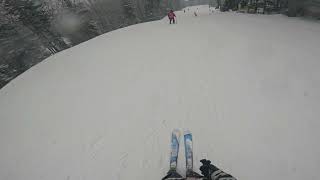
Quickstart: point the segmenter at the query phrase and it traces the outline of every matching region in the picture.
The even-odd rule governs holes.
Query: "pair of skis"
[[[167,174],[162,180],[195,180],[200,179],[203,177],[197,173],[193,171],[193,150],[192,133],[189,131],[185,131],[184,134],[185,153],[186,165],[186,178],[182,177],[176,170],[177,168],[177,163],[179,150],[180,138],[181,134],[180,130],[176,129],[172,131],[171,142],[171,146],[170,165],[170,169]]]

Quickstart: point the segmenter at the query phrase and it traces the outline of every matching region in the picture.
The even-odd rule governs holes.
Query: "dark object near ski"
[[[201,173],[205,176],[204,177],[203,180],[237,180],[232,176],[224,172],[218,168],[216,166],[212,165],[210,160],[203,159],[200,161],[203,165],[200,168]]]

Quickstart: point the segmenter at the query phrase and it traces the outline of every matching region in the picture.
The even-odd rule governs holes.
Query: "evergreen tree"
[[[31,0],[4,0],[4,6],[8,13],[17,17],[19,21],[42,39],[43,43],[47,46],[51,53],[55,53],[64,49],[68,47],[61,38],[59,34],[50,30],[51,25],[50,20],[51,20],[48,14],[41,8],[41,4]]]

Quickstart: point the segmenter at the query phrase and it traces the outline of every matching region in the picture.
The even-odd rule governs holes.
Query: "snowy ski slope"
[[[165,175],[169,167],[170,134],[173,128],[189,129],[193,132],[195,166],[198,171],[200,158],[208,158],[216,165],[241,180],[283,180],[320,179],[318,171],[320,167],[320,23],[277,15],[270,16],[215,12],[210,14],[207,6],[192,7],[190,11],[177,13],[179,24],[169,25],[167,19],[132,26],[108,33],[53,56],[18,77],[0,91],[0,180],[158,180]],[[180,149],[179,170],[184,175],[184,148]],[[193,10],[198,11],[198,17],[193,16]]]

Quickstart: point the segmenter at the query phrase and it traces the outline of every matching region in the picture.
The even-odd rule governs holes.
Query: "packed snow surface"
[[[186,13],[177,12],[178,24],[169,25],[167,19],[132,26],[108,33],[50,57],[17,78],[0,91],[0,180],[158,180],[165,175],[169,167],[170,132],[175,128],[188,129],[193,132],[194,146],[194,169],[198,171],[200,158],[208,158],[216,165],[240,180],[285,180],[320,179],[320,79],[320,24],[313,21],[291,18],[280,15],[253,15],[230,12],[210,12],[207,6],[191,7]],[[178,168],[182,175],[185,171],[184,146],[181,140]],[[198,11],[198,16],[194,17],[194,11]]]

